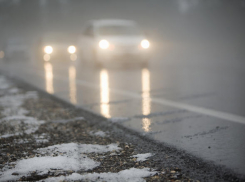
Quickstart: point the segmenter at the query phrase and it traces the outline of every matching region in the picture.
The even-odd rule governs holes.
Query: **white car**
[[[87,25],[79,42],[79,50],[80,48],[82,58],[88,62],[92,62],[96,65],[102,65],[107,63],[124,62],[138,62],[143,65],[147,65],[148,61],[150,57],[150,42],[146,38],[138,26],[134,21],[126,20],[95,20],[97,21],[92,21]]]

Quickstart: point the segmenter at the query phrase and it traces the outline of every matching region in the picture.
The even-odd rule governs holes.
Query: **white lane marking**
[[[180,109],[184,109],[193,112],[209,116],[234,122],[242,124],[245,124],[245,117],[220,111],[217,111],[205,108],[190,105],[165,99],[155,98],[151,97],[151,101],[154,103],[160,104],[161,105],[168,106]],[[109,92],[114,93],[121,95],[128,96],[132,98],[138,99],[142,99],[142,98],[141,94],[136,93],[119,89],[109,88]],[[95,89],[100,89],[100,86],[96,84],[91,83],[87,81],[76,79],[76,83],[82,86]],[[61,75],[55,75],[54,79],[62,81],[69,82],[68,78],[60,76]],[[36,75],[37,74],[43,77],[44,77],[44,73],[39,70],[37,71],[39,72],[32,70],[26,70],[26,72],[31,71]]]

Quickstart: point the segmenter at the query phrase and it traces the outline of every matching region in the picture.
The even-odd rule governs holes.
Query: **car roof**
[[[136,25],[136,22],[135,22],[131,20],[115,19],[105,19],[101,20],[94,20],[90,22],[96,27],[104,26],[115,25],[127,26],[131,26]]]

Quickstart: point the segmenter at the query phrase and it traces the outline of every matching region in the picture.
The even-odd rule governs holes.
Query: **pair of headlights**
[[[53,51],[53,47],[51,46],[45,46],[44,48],[44,52],[47,54],[51,54]],[[76,47],[72,45],[68,47],[67,50],[70,54],[74,54],[76,51]]]
[[[110,44],[107,40],[101,40],[99,43],[99,47],[102,49],[106,49],[109,48]],[[149,41],[145,39],[141,41],[140,46],[144,49],[148,49],[150,45]]]

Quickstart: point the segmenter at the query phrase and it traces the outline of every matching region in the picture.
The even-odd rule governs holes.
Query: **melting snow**
[[[6,79],[4,76],[0,76],[0,90],[8,89],[11,85]]]
[[[28,112],[27,110],[21,107],[25,100],[30,99],[37,99],[38,97],[37,92],[29,91],[24,94],[6,95],[2,97],[0,97],[0,105],[4,108],[1,112],[1,116],[5,116],[0,119],[0,124],[6,124],[12,126],[13,126],[14,130],[10,132],[11,131],[4,131],[0,137],[0,138],[4,138],[16,135],[18,135],[24,132],[25,133],[29,134],[34,132],[38,129],[40,125],[44,123],[44,121],[40,121],[35,118],[25,115],[29,113]],[[12,93],[16,93],[18,90],[17,88],[13,88],[9,91]],[[3,77],[0,77],[0,86],[3,81]],[[8,83],[6,79],[4,79],[6,83]],[[3,87],[6,88],[8,87]]]
[[[22,144],[25,143],[29,143],[29,140],[25,139],[14,139],[14,143]]]
[[[16,94],[20,91],[19,90],[18,88],[11,88],[8,92],[8,93],[12,94]]]
[[[2,138],[6,138],[16,135],[14,134],[3,134],[5,135],[1,135],[0,138],[1,139]]]
[[[0,97],[0,105],[5,108],[4,109],[1,113],[5,116],[11,116],[15,115],[20,116],[24,115],[28,113],[29,112],[21,107],[25,100],[30,99],[36,99],[37,97],[37,93],[35,92],[28,92],[24,94],[11,95],[7,95],[2,97]]]
[[[43,133],[42,135],[34,135],[34,136],[36,143],[44,143],[48,142],[50,138],[47,134]]]
[[[122,149],[116,145],[118,144],[103,145],[81,144],[71,143],[67,143],[69,144],[64,144],[51,146],[44,148],[39,148],[36,152],[47,156],[40,157],[36,157],[27,159],[20,160],[16,162],[15,168],[11,169],[7,169],[2,173],[1,180],[5,181],[10,180],[16,180],[23,176],[29,176],[32,171],[36,171],[39,174],[43,174],[48,173],[49,169],[56,168],[63,170],[72,170],[76,171],[81,169],[84,170],[92,169],[100,165],[100,163],[89,158],[81,153],[90,153],[94,152],[98,153],[102,153],[110,151]],[[17,177],[11,174],[15,172],[19,174]],[[52,157],[53,152],[59,155],[55,157]]]
[[[36,92],[30,91],[24,94],[10,95],[8,95],[4,96],[0,98],[0,104],[5,107],[9,107],[14,109],[18,109],[23,103],[26,99],[37,99],[37,97],[38,97]]]
[[[89,134],[95,136],[106,137],[107,135],[105,132],[101,131],[96,132],[92,131],[90,131]]]
[[[5,118],[4,118],[0,120],[0,123],[4,123],[4,122],[8,124],[9,125],[14,126],[15,130],[13,133],[8,133],[1,136],[0,137],[0,138],[4,138],[16,135],[22,134],[22,132],[26,133],[27,134],[33,133],[38,129],[40,125],[44,123],[44,121],[40,121],[35,118],[26,116],[10,116]]]
[[[100,163],[93,160],[87,157],[82,157],[78,158],[78,154],[73,156],[61,156],[53,157],[49,156],[41,157],[37,157],[21,160],[17,162],[15,167],[16,168],[5,171],[1,177],[1,180],[5,181],[10,180],[18,180],[21,176],[31,174],[30,173],[33,171],[39,171],[39,174],[49,173],[47,172],[52,168],[56,168],[64,170],[72,170],[76,171],[80,169],[86,170],[91,169],[100,165]],[[15,172],[19,174],[20,176],[14,176],[11,174]]]
[[[73,143],[69,143],[67,144],[55,145],[44,148],[40,148],[36,151],[43,153],[48,152],[46,151],[55,152],[73,153],[75,151],[82,153],[93,153],[91,152],[98,153],[103,153],[115,150],[117,151],[121,149],[117,144],[104,145],[88,144],[81,144]]]
[[[133,155],[133,157],[137,158],[137,161],[143,161],[148,160],[146,159],[152,156],[152,154],[150,153],[144,153],[146,154],[141,154]]]
[[[65,176],[55,177],[49,178],[44,181],[48,182],[52,182],[66,180],[85,180],[103,182],[101,181],[114,182],[142,182],[146,181],[142,178],[150,176],[155,174],[157,172],[152,171],[151,172],[149,168],[138,169],[136,168],[130,168],[130,169],[119,171],[121,172],[115,173],[93,173],[82,175],[77,173],[73,173],[73,174],[69,176]]]
[[[4,109],[1,113],[2,115],[7,116],[6,119],[8,119],[8,116],[12,117],[13,115],[18,116],[20,116],[25,115],[29,113],[26,109],[22,108],[19,108],[19,109],[8,107],[10,108],[4,108]],[[3,120],[5,120],[5,118],[2,118],[0,122]]]

